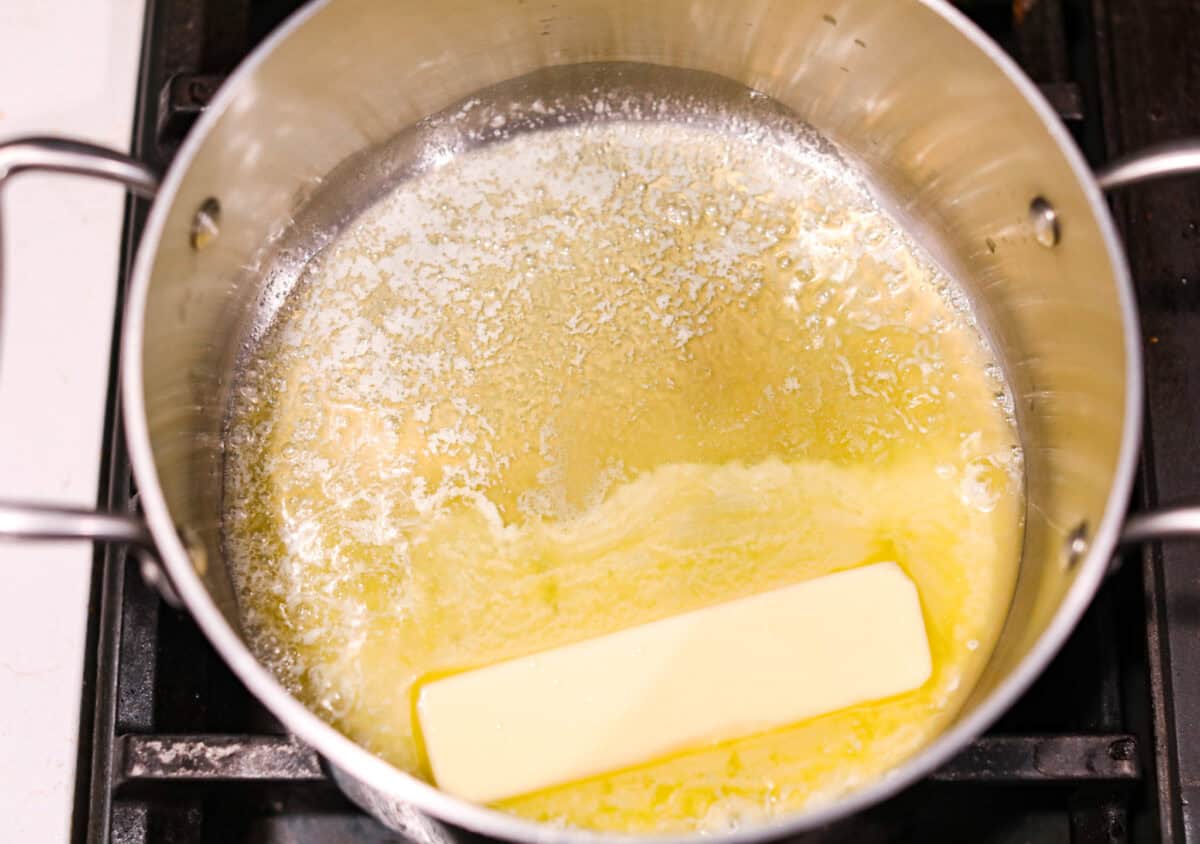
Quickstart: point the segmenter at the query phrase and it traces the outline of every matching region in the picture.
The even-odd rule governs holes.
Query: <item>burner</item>
[[[1200,841],[1200,589],[1187,545],[1130,557],[1103,589],[1058,659],[998,725],[927,781],[807,841],[864,843],[901,841],[1052,842]],[[121,548],[99,552],[92,607],[92,656],[86,687],[74,838],[97,844],[289,842],[403,842],[356,808],[331,783],[315,753],[295,741],[235,679],[185,613],[171,608],[139,577],[136,562]],[[1179,35],[1200,30],[1200,7],[1177,0],[977,0],[957,4],[1016,59],[1040,87],[1092,162],[1169,137],[1200,133],[1200,87],[1200,52]],[[1127,191],[1116,203],[1141,301],[1146,350],[1148,423],[1138,505],[1200,493],[1200,461],[1190,459],[1200,418],[1200,380],[1188,377],[1200,334],[1200,194],[1171,183]],[[134,145],[135,155],[164,168],[228,72],[299,3],[291,0],[148,0]],[[113,378],[102,481],[113,508],[136,507]],[[145,217],[146,203],[131,200],[126,214],[125,277]]]

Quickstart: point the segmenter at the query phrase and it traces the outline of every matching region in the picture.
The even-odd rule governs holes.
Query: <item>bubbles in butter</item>
[[[664,832],[744,823],[826,802],[879,775],[921,746],[954,716],[992,648],[1011,595],[1020,538],[1021,458],[1000,371],[951,281],[926,259],[827,148],[784,134],[752,138],[676,124],[615,120],[522,134],[438,162],[372,208],[312,262],[241,377],[229,422],[225,528],[244,624],[256,653],[303,702],[352,738],[402,768],[428,777],[410,717],[412,685],[422,676],[490,663],[864,563],[896,559],[918,583],[935,665],[932,681],[912,694],[505,803],[504,809],[539,820],[611,830]]]

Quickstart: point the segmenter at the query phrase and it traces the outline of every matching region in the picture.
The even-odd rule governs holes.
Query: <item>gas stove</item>
[[[803,840],[818,842],[970,841],[975,842],[1200,842],[1200,585],[1192,546],[1178,544],[1126,556],[1055,663],[996,727],[928,780],[863,814]],[[94,581],[73,840],[99,844],[287,842],[403,842],[356,808],[330,782],[315,753],[295,741],[232,675],[185,613],[171,608],[139,576],[137,563],[120,548],[100,550]],[[972,0],[958,5],[1016,58],[1041,89],[1094,165],[1156,141],[1200,133],[1200,48],[1182,36],[1200,30],[1200,7],[1182,0]],[[1200,193],[1181,181],[1128,190],[1115,201],[1141,305],[1147,373],[1147,426],[1135,508],[1200,493],[1200,465],[1191,455],[1200,408],[1200,323]],[[294,0],[148,0],[133,151],[146,162],[165,168],[227,73],[299,3]],[[136,507],[114,376],[110,389],[101,487],[113,508]],[[126,209],[125,276],[148,208],[132,199]]]

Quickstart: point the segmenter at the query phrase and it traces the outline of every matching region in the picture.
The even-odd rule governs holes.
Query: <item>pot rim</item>
[[[1127,505],[1140,446],[1142,395],[1141,343],[1135,304],[1127,262],[1105,199],[1092,173],[1064,126],[1029,78],[1002,49],[946,0],[920,0],[988,57],[1028,101],[1066,159],[1087,198],[1106,248],[1121,308],[1126,372],[1124,419],[1116,465],[1103,515],[1076,577],[1041,638],[1017,666],[982,703],[919,752],[875,781],[825,806],[725,832],[704,834],[629,835],[551,826],[460,800],[390,765],[327,724],[292,696],[250,651],[216,605],[191,562],[167,507],[150,444],[143,389],[143,322],[154,261],[174,197],[191,162],[211,130],[247,80],[279,44],[333,1],[315,0],[291,16],[242,62],[192,129],[167,172],[140,239],[131,281],[121,344],[121,388],[127,444],[147,523],[176,591],[204,633],[239,679],[294,735],[311,746],[337,771],[450,824],[497,838],[543,844],[610,844],[621,841],[681,844],[701,837],[722,844],[750,844],[825,826],[882,801],[936,770],[998,719],[1035,680],[1064,644],[1105,576]]]

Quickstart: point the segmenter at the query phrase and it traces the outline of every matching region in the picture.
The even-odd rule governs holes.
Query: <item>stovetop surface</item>
[[[961,841],[984,842],[1200,842],[1200,601],[1194,545],[1178,544],[1130,557],[1104,587],[1057,661],[997,726],[938,774],[886,803],[805,841],[830,842]],[[97,551],[81,768],[78,777],[74,840],[97,844],[291,842],[403,842],[350,804],[329,781],[312,751],[296,744],[230,673],[186,614],[168,607],[138,576],[136,563],[115,547]],[[975,0],[958,5],[1009,51],[1045,93],[1093,164],[1164,139],[1200,134],[1200,50],[1185,35],[1200,30],[1200,5],[1174,0]],[[1130,190],[1115,201],[1141,303],[1147,378],[1145,453],[1135,507],[1200,492],[1200,469],[1191,451],[1200,417],[1200,356],[1200,193],[1186,180]],[[300,4],[295,0],[149,0],[133,151],[146,161],[164,168],[220,83],[253,46]],[[131,480],[113,381],[101,486],[114,509],[131,506]],[[144,220],[145,203],[130,201],[126,217],[126,270]]]

